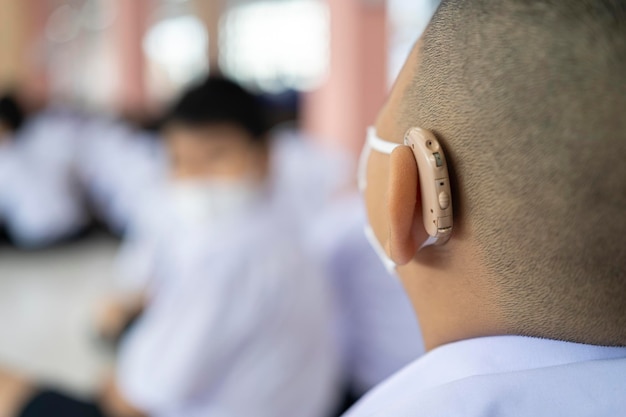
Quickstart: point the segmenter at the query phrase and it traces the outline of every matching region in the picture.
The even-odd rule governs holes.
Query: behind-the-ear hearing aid
[[[423,222],[429,237],[422,247],[432,245],[444,245],[451,236],[453,224],[452,201],[447,163],[443,150],[434,135],[429,131],[419,128],[412,128],[407,131],[403,143],[411,148],[415,157],[419,173],[422,202]]]

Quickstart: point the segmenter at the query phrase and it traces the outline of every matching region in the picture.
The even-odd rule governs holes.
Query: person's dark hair
[[[617,0],[444,0],[423,36],[413,83],[404,96],[403,114],[398,115],[400,127],[418,126],[433,131],[445,146],[456,178],[459,221],[469,233],[484,261],[504,318],[518,334],[606,345],[626,345],[626,141],[626,2]]]
[[[246,130],[256,142],[264,142],[269,128],[263,107],[258,98],[233,81],[220,77],[209,77],[202,83],[193,87],[186,91],[175,105],[171,109],[166,119],[166,124],[179,124],[192,127],[197,127],[212,124],[232,124]]]
[[[0,97],[0,121],[13,131],[19,130],[23,123],[25,118],[24,113],[15,96],[11,94],[8,94]]]

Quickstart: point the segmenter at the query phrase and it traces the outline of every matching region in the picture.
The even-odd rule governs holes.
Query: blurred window
[[[208,71],[207,65],[208,35],[202,21],[195,16],[191,14],[167,17],[156,22],[148,29],[144,41],[144,50],[149,60],[165,73],[174,88],[179,88],[204,74]]]
[[[46,74],[50,103],[77,104],[84,108],[103,109],[113,101],[112,92],[115,91],[116,79],[114,63],[111,50],[107,46],[108,31],[114,26],[117,15],[116,3],[104,0],[85,0],[63,1],[59,0],[55,2],[42,2],[43,14],[47,15],[41,36],[34,40],[29,55],[30,62],[39,71]]]
[[[220,57],[221,65],[226,73],[241,82],[254,85],[264,91],[277,92],[289,89],[310,90],[321,84],[328,71],[329,59],[329,12],[326,3],[316,0],[287,0],[285,1],[256,1],[252,3],[235,6],[228,11],[221,24]]]

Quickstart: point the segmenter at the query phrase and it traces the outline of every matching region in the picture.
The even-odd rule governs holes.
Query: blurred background
[[[210,0],[0,0],[0,90],[16,89],[31,106],[61,104],[136,118],[147,118],[158,115],[163,106],[190,82],[216,69],[257,91],[275,95],[295,93],[301,111],[301,128],[321,140],[356,151],[360,150],[364,126],[371,122],[408,52],[426,18],[419,11],[422,1],[397,0]]]
[[[157,174],[162,157],[155,128],[163,111],[187,86],[209,74],[223,73],[264,98],[277,130],[295,136],[336,165],[330,172],[350,182],[356,170],[355,163],[364,140],[366,126],[371,124],[414,41],[428,21],[423,1],[405,0],[0,0],[0,95],[12,93],[30,116],[21,140],[29,152],[20,172],[12,158],[0,154],[0,220],[5,234],[0,245],[0,358],[1,362],[82,391],[93,389],[98,371],[111,361],[87,336],[94,301],[113,286],[118,260],[117,251],[134,193]],[[71,243],[49,247],[58,239]]]

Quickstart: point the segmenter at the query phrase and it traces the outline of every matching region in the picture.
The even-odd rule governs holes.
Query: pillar
[[[147,28],[149,15],[152,10],[152,0],[116,0],[117,12],[117,19],[115,25],[115,37],[114,42],[118,67],[118,86],[116,104],[120,111],[133,115],[142,114],[146,108],[147,100],[146,69],[145,55],[143,49],[143,40]]]
[[[346,149],[356,156],[361,149],[365,136],[366,127],[374,122],[377,113],[384,102],[387,94],[387,23],[385,2],[381,0],[327,0],[329,6],[331,19],[330,71],[327,80],[318,90],[305,95],[303,102],[303,127],[305,131],[322,140],[324,144]]]

